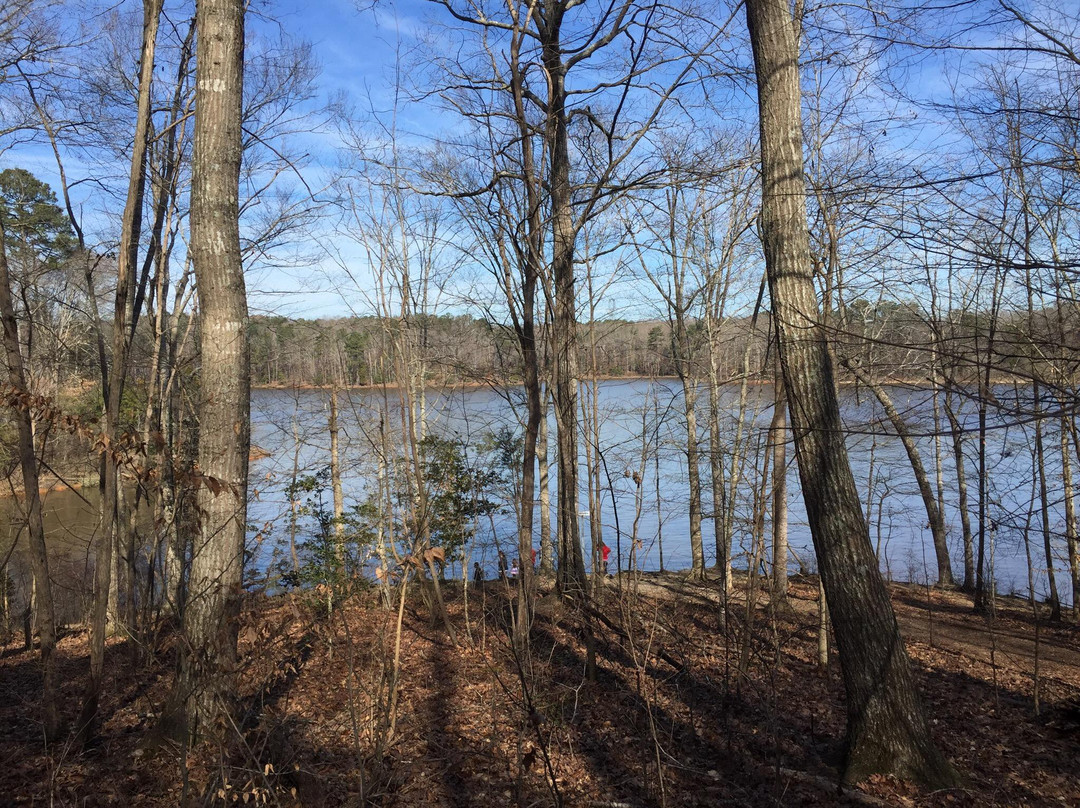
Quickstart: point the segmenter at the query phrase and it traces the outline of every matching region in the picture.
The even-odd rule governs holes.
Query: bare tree
[[[723,29],[688,5],[679,9],[627,0],[601,10],[565,0],[537,0],[505,6],[437,0],[454,18],[483,34],[480,59],[441,62],[453,77],[453,89],[445,94],[465,116],[492,121],[516,120],[524,127],[510,133],[511,140],[526,135],[537,144],[532,150],[538,158],[531,174],[516,173],[512,178],[536,188],[532,210],[543,211],[544,251],[543,295],[551,315],[552,385],[558,445],[558,586],[568,596],[584,592],[585,572],[578,514],[578,363],[576,266],[579,236],[588,223],[630,188],[656,177],[658,169],[641,156],[650,133],[681,89],[696,82],[703,54]],[[520,102],[509,110],[474,109],[475,96],[516,95]],[[597,72],[606,67],[617,73],[596,83]],[[573,75],[582,74],[581,86],[573,86]],[[497,173],[492,182],[505,178]]]
[[[762,175],[762,231],[773,316],[788,397],[791,428],[812,535],[837,638],[848,701],[845,780],[855,782],[875,773],[892,773],[934,785],[953,785],[959,778],[932,741],[889,598],[874,555],[843,439],[832,365],[813,282],[806,213],[806,193],[803,173],[801,111],[797,24],[786,0],[748,0],[746,7],[758,89]]]
[[[943,514],[936,499],[917,444],[907,424],[885,389],[855,360],[845,359],[840,361],[860,382],[868,387],[877,399],[903,445],[913,471],[926,512],[936,556],[939,586],[952,587],[954,583],[946,540],[946,529]]]
[[[249,372],[247,336],[247,309],[239,230],[239,181],[242,151],[242,104],[244,36],[244,4],[238,0],[204,0],[197,9],[196,106],[192,163],[191,221],[191,250],[199,297],[201,367],[199,468],[204,480],[199,492],[199,531],[194,542],[183,628],[184,641],[172,699],[171,732],[192,739],[212,731],[215,717],[229,711],[233,699],[238,623],[242,589],[243,553],[246,522],[249,439]]]
[[[116,452],[121,405],[128,368],[128,358],[137,313],[138,263],[149,142],[152,90],[157,34],[164,0],[144,0],[144,10],[137,112],[127,195],[122,221],[113,322],[113,341],[112,362],[107,377],[102,379],[105,408],[103,439],[109,449],[104,455],[98,540],[95,556],[95,598],[91,624],[91,650],[90,673],[79,726],[84,741],[89,741],[97,732],[98,708],[104,673],[104,655],[113,567],[113,550],[119,536],[125,537],[122,547],[129,572],[128,589],[128,630],[134,632],[133,611],[134,538],[121,506],[120,471],[125,455]]]
[[[689,501],[688,506],[692,575],[699,578],[706,574],[702,534],[702,490],[697,419],[697,398],[701,373],[695,361],[696,347],[691,327],[693,315],[703,294],[703,285],[694,285],[692,262],[701,258],[700,251],[693,246],[712,218],[711,201],[698,183],[690,183],[678,165],[670,169],[670,184],[656,204],[658,216],[655,221],[647,215],[643,218],[654,242],[651,246],[659,256],[654,270],[651,266],[652,260],[641,246],[637,248],[638,265],[666,304],[672,355],[676,372],[683,390],[683,411],[686,423],[686,452]]]

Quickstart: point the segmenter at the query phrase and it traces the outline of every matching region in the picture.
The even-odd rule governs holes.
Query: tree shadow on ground
[[[455,648],[418,613],[405,619],[398,735],[379,764],[387,771],[377,788],[362,785],[372,768],[371,693],[344,687],[351,674],[346,639],[332,622],[310,635],[300,620],[278,644],[250,642],[245,652],[245,710],[260,720],[226,751],[231,775],[268,784],[281,805],[488,806],[555,804],[542,760],[549,755],[565,806],[619,801],[632,806],[693,805],[844,804],[835,787],[844,726],[842,689],[836,669],[825,675],[817,668],[812,637],[798,635],[813,616],[805,612],[786,619],[790,640],[778,647],[774,629],[761,611],[753,631],[726,638],[718,632],[714,602],[597,602],[618,630],[597,630],[597,677],[586,682],[583,625],[571,606],[552,606],[537,616],[531,637],[532,659],[522,661],[511,652],[512,600],[490,591],[470,603],[474,643]],[[877,782],[868,787],[890,805],[917,798],[920,805],[1035,805],[1080,795],[1080,775],[1075,771],[1076,727],[1056,705],[1078,689],[1047,682],[1043,717],[1035,719],[1028,677],[1012,668],[995,685],[982,664],[918,644],[912,649],[917,675],[942,751],[972,778],[966,791],[922,795]],[[0,778],[2,793],[43,803],[56,788],[81,805],[136,803],[153,806],[178,804],[179,767],[160,759],[142,762],[131,754],[170,677],[171,666],[126,670],[127,648],[117,643],[108,649],[107,665],[117,673],[104,701],[103,744],[98,752],[62,763],[44,753],[36,723],[39,683],[33,654],[0,659],[0,689],[11,696],[0,708],[0,753],[7,764]],[[348,606],[360,678],[388,648],[377,632],[393,625],[393,615],[370,604]],[[76,711],[88,658],[70,643],[58,655],[65,697]],[[738,673],[738,640],[751,642],[747,673]],[[462,639],[466,636],[460,603],[451,605]],[[656,657],[661,640],[680,665]]]

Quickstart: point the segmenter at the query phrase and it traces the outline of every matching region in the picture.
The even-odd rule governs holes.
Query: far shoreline
[[[304,383],[300,384],[270,383],[251,384],[250,389],[254,391],[318,391],[367,392],[396,391],[401,389],[401,384],[394,382],[364,384],[324,384]],[[520,388],[524,383],[520,381],[472,381],[432,382],[423,386],[424,390],[433,391]],[[599,375],[594,377],[583,377],[578,380],[581,385],[591,382],[681,382],[677,375],[642,376],[638,375]],[[935,388],[927,379],[895,378],[878,382],[888,387],[901,387],[929,391]],[[990,380],[990,386],[1014,385],[1029,386],[1033,380],[1018,377],[998,376]],[[746,379],[747,386],[770,386],[774,383],[770,378]],[[837,386],[841,388],[860,386],[860,382],[853,378],[837,379]],[[719,382],[722,387],[741,386],[743,379],[732,378]],[[970,386],[980,385],[980,379],[970,380]],[[706,379],[700,379],[696,383],[703,386],[710,382]]]

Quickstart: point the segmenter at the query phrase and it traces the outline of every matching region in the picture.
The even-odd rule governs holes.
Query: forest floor
[[[305,597],[251,598],[242,617],[238,724],[220,730],[217,741],[183,751],[147,741],[171,682],[176,638],[164,635],[134,664],[128,642],[110,642],[101,742],[86,753],[66,743],[45,747],[38,722],[39,682],[36,656],[13,641],[0,654],[0,804],[57,806],[254,804],[322,806],[583,806],[599,808],[790,805],[1005,806],[1080,805],[1080,627],[1041,621],[1037,639],[1029,605],[1002,598],[993,620],[974,614],[965,595],[894,584],[893,599],[938,745],[965,776],[964,788],[932,792],[882,776],[848,790],[836,785],[844,730],[843,686],[835,656],[824,669],[818,665],[816,578],[793,579],[788,609],[771,608],[764,593],[749,611],[743,579],[722,619],[715,581],[700,583],[673,573],[609,582],[594,603],[595,678],[587,677],[587,626],[578,614],[549,595],[539,598],[528,659],[515,654],[509,639],[513,597],[502,582],[490,582],[463,597],[459,584],[444,585],[457,646],[414,587],[403,613],[396,704],[390,696],[398,610],[383,607],[377,592],[360,593],[328,618],[317,619]],[[88,663],[86,631],[73,628],[58,649],[63,714],[71,722],[77,715]]]

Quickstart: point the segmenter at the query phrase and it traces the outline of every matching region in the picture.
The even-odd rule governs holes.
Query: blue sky
[[[407,54],[402,63],[424,64],[423,38],[439,28],[428,20],[447,21],[447,12],[428,0],[359,0],[324,0],[312,4],[296,0],[257,0],[248,22],[249,35],[255,42],[274,39],[280,30],[296,40],[310,42],[321,72],[316,80],[318,97],[309,104],[314,110],[332,100],[347,99],[359,113],[372,108],[385,115],[394,105],[395,71],[399,53]],[[335,261],[345,262],[363,285],[366,261],[358,247],[336,233],[332,220],[320,224],[303,251],[310,259],[320,246],[336,258],[309,260],[286,269],[253,266],[248,280],[253,313],[276,312],[292,315],[323,316],[364,310],[355,293],[346,300],[331,287],[340,276]],[[950,161],[963,146],[957,131],[932,112],[897,102],[886,103],[868,91],[855,104],[868,119],[898,108],[907,120],[878,124],[877,155],[910,162],[940,160],[933,149],[948,151]],[[965,67],[988,57],[978,54],[945,58],[941,53],[929,52],[906,65],[906,82],[922,99],[933,96],[945,102],[953,94],[953,78],[965,75]],[[340,134],[328,125],[313,127],[311,131],[292,135],[293,145],[308,155],[303,177],[321,199],[329,198],[325,182],[342,158]],[[75,189],[76,201],[90,231],[115,240],[115,212],[119,206],[126,165],[108,165],[114,188],[111,198],[89,183]],[[414,142],[455,124],[434,104],[399,103],[398,133]],[[48,149],[39,143],[0,153],[0,168],[21,165],[57,187],[56,166]],[[99,176],[102,165],[94,165],[94,156],[66,150],[64,157],[70,179]],[[751,92],[745,91],[735,107],[726,111],[752,127],[755,113]],[[631,312],[621,300],[613,309],[634,316],[649,316],[649,303],[637,289],[622,297],[639,305]],[[994,44],[997,33],[971,34],[981,44]],[[136,14],[140,5],[130,0],[123,0],[120,7]],[[987,6],[975,5],[967,12],[978,16],[984,7],[997,7],[988,0]],[[735,53],[742,65],[748,64],[749,53]],[[738,14],[732,24],[735,31],[745,24]],[[607,296],[608,304],[616,298],[615,291]],[[437,39],[440,49],[450,43]]]

